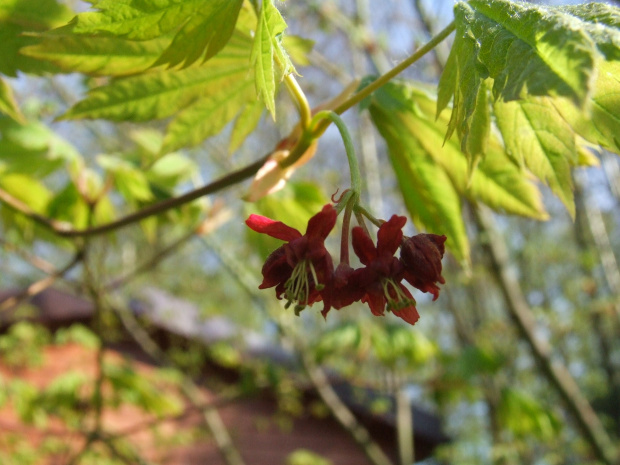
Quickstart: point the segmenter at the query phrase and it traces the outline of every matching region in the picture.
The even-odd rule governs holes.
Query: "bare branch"
[[[82,261],[82,253],[77,253],[73,259],[63,268],[54,272],[53,274],[33,283],[20,293],[5,300],[0,303],[0,313],[1,313],[21,303],[27,299],[43,291],[55,283],[58,279],[62,278],[77,264]]]
[[[70,224],[51,219],[36,212],[27,205],[4,190],[0,188],[0,201],[4,202],[7,206],[31,219],[42,226],[50,230],[58,236],[72,238],[98,235],[113,231],[147,218],[181,206],[199,198],[219,191],[239,183],[253,176],[263,165],[268,156],[266,156],[236,171],[230,173],[206,185],[182,195],[158,202],[114,221],[101,225],[78,230],[73,228]]]
[[[492,265],[493,273],[497,280],[506,301],[508,310],[522,337],[529,345],[533,355],[547,379],[555,389],[568,407],[584,436],[599,460],[608,465],[616,464],[617,460],[615,448],[601,422],[570,373],[564,365],[552,360],[552,350],[548,343],[538,338],[535,333],[536,329],[534,316],[524,296],[519,283],[509,271],[508,256],[504,243],[493,227],[492,218],[487,211],[474,207],[473,212],[480,231],[488,238],[486,249]]]
[[[329,408],[332,414],[341,425],[352,437],[362,449],[371,462],[375,465],[392,465],[391,461],[373,440],[368,432],[357,420],[350,410],[340,399],[331,386],[324,371],[314,363],[311,356],[306,351],[302,349],[300,355],[307,373],[313,385],[322,399]]]
[[[50,275],[56,273],[57,273],[57,269],[54,265],[47,261],[18,247],[17,245],[10,243],[3,238],[0,237],[0,244],[7,250],[14,253],[34,267],[45,273]]]

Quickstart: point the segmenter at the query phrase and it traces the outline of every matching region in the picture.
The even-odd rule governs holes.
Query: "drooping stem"
[[[361,191],[361,176],[359,166],[355,152],[353,141],[346,125],[339,115],[332,111],[321,111],[314,116],[311,127],[315,127],[321,124],[321,121],[328,120],[334,123],[338,129],[342,138],[345,148],[350,170],[351,182],[351,190],[358,195]]]
[[[358,210],[359,209],[355,209],[354,212],[357,221],[359,226],[361,227],[368,236],[370,236],[370,232],[365,222],[364,217]]]
[[[353,194],[348,200],[345,208],[345,212],[343,218],[343,222],[341,240],[340,263],[343,263],[349,265],[349,235],[351,218],[354,208],[354,207],[357,202],[359,197],[357,195]]]
[[[363,100],[375,91],[387,83],[400,73],[434,49],[437,45],[448,37],[455,29],[454,20],[426,44],[396,66],[356,93],[336,107],[333,112],[339,115],[343,113],[355,105]],[[293,165],[305,152],[310,143],[321,136],[333,121],[332,119],[323,118],[315,124],[310,126],[311,132],[307,130],[303,132],[302,136],[287,158],[280,164],[283,168]]]

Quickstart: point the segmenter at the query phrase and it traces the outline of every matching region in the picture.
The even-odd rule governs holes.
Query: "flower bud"
[[[441,276],[442,270],[442,265],[441,261],[445,251],[445,246],[446,236],[442,235],[428,234],[418,234],[418,235],[405,239],[401,246],[400,260],[405,269],[405,278],[411,285],[424,292],[432,293],[434,297],[433,300],[437,299],[439,295],[439,288],[435,283],[445,284],[445,279]]]

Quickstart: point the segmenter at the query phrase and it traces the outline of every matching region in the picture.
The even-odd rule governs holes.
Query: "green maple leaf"
[[[72,13],[70,9],[54,0],[0,0],[0,73],[10,76],[16,76],[18,71],[39,74],[55,70],[52,66],[43,62],[22,55],[18,52],[22,47],[36,43],[37,39],[24,35],[24,33],[45,31],[62,25],[71,19]]]
[[[554,104],[563,117],[572,125],[574,130],[588,141],[620,154],[620,86],[620,9],[606,4],[594,3],[559,7],[559,11],[577,18],[580,22],[580,25],[595,43],[598,50],[602,56],[598,59],[596,77],[587,107],[586,112],[577,109],[564,99],[555,99]]]
[[[82,13],[75,17],[73,31],[77,34],[96,34],[106,33],[132,40],[147,40],[156,38],[169,33],[176,32],[172,42],[159,58],[156,64],[166,64],[172,67],[178,65],[186,67],[201,58],[205,61],[216,55],[226,44],[232,35],[243,0],[159,0],[146,2],[142,0],[101,0],[91,2],[98,11]]]
[[[600,64],[595,89],[591,98],[588,112],[581,111],[565,99],[554,99],[553,104],[561,115],[571,126],[575,132],[591,143],[599,145],[608,150],[620,154],[620,61],[605,61]]]
[[[142,41],[135,41],[112,36],[101,36],[81,35],[72,33],[71,27],[63,27],[52,32],[39,34],[34,36],[40,39],[39,43],[22,48],[20,52],[26,56],[51,62],[61,70],[68,73],[78,72],[94,76],[120,76],[138,73],[146,70],[154,64],[170,44],[170,38],[163,37]]]
[[[281,15],[271,0],[263,0],[258,20],[251,57],[255,73],[256,91],[262,98],[271,115],[275,120],[275,96],[277,83],[281,81],[284,76],[294,71],[294,67],[287,53],[282,44],[282,35],[287,26]]]
[[[415,134],[410,132],[412,111],[407,107],[402,90],[391,82],[373,94],[369,108],[373,122],[387,143],[391,162],[399,184],[401,192],[412,219],[417,226],[435,234],[445,234],[448,238],[448,246],[455,256],[462,260],[469,258],[469,247],[462,215],[461,201],[458,193],[447,174],[434,158],[426,155],[423,147]]]
[[[4,80],[0,78],[0,113],[4,114],[8,116],[17,122],[24,123],[24,118],[16,102],[13,94],[12,89],[8,83]]]
[[[579,24],[596,44],[599,51],[607,60],[620,60],[620,10],[616,7],[601,3],[590,3],[586,4],[563,6],[558,7],[558,11],[574,17],[579,20]]]
[[[165,137],[162,152],[166,153],[180,148],[187,145],[194,146],[200,143],[206,138],[219,133],[240,111],[246,104],[250,105],[257,98],[252,80],[248,79],[237,79],[232,81],[222,83],[212,95],[203,98],[180,112],[170,124]]]
[[[456,256],[462,259],[468,259],[469,251],[461,209],[461,198],[465,197],[474,202],[481,202],[498,211],[541,219],[547,218],[538,190],[518,164],[509,158],[496,136],[489,137],[486,157],[479,162],[476,170],[472,174],[467,158],[460,149],[459,142],[453,137],[444,143],[444,134],[447,117],[433,118],[436,102],[433,96],[411,84],[389,83],[374,93],[370,101],[369,109],[375,125],[388,144],[390,159],[394,167],[405,202],[414,221],[432,232],[448,235],[448,245]]]
[[[252,103],[248,104],[237,117],[231,134],[229,148],[229,152],[233,152],[239,148],[243,142],[257,126],[263,113],[264,107],[263,103],[257,99]]]
[[[538,178],[549,185],[552,190],[563,202],[574,218],[575,210],[572,188],[571,166],[576,165],[578,156],[578,147],[575,141],[575,134],[572,128],[561,116],[549,97],[538,97],[529,99],[507,102],[497,101],[494,106],[494,112],[497,124],[501,132],[507,152],[515,162],[528,168]]]
[[[437,109],[438,114],[446,107],[450,100],[454,100],[448,135],[456,130],[462,142],[463,149],[468,151],[468,139],[478,110],[479,94],[486,91],[482,84],[489,77],[492,81],[492,96],[507,102],[532,96],[564,96],[581,108],[585,108],[592,92],[597,63],[604,48],[610,56],[615,53],[617,41],[594,32],[592,24],[575,14],[568,14],[568,9],[555,7],[544,7],[501,0],[472,0],[457,3],[455,7],[456,37],[445,71],[440,79]]]
[[[15,120],[0,116],[0,173],[18,173],[41,178],[46,176],[60,168],[67,167],[74,175],[81,163],[81,156],[73,146],[40,122],[32,121],[23,124]]]
[[[244,0],[210,0],[201,2],[200,8],[195,11],[175,36],[171,44],[154,65],[167,64],[171,67],[178,65],[185,67],[193,63],[202,57],[204,62],[216,55],[226,44],[234,32],[235,24]]]
[[[163,152],[177,149],[185,145],[194,145],[217,133],[248,105],[252,105],[256,99],[253,74],[247,71],[251,47],[251,38],[237,31],[226,46],[217,56],[205,63],[178,70],[160,70],[141,75],[114,80],[109,84],[92,90],[86,99],[79,102],[64,115],[61,119],[99,118],[117,121],[132,121],[139,122],[175,116],[170,123],[164,142]]]

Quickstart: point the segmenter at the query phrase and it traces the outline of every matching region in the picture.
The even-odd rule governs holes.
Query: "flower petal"
[[[352,229],[352,243],[354,251],[362,263],[367,266],[377,258],[377,250],[372,240],[364,230],[361,227],[357,226]]]
[[[383,316],[385,308],[386,303],[386,299],[382,293],[368,293],[362,298],[362,302],[368,302],[371,312],[376,316]]]
[[[419,319],[419,314],[415,306],[411,304],[411,306],[405,308],[397,311],[393,311],[394,315],[398,316],[408,323],[414,325]]]
[[[263,281],[259,287],[259,289],[264,289],[272,287],[284,282],[291,276],[292,269],[287,262],[284,246],[281,246],[269,255],[265,263],[262,268]]]
[[[393,215],[389,220],[381,225],[378,232],[377,249],[378,256],[388,255],[392,257],[400,245],[403,237],[402,229],[407,220],[404,216]]]
[[[256,232],[262,233],[281,240],[288,241],[302,237],[301,233],[295,229],[281,222],[270,219],[260,215],[252,214],[246,221],[246,225]]]
[[[309,220],[306,232],[306,236],[314,238],[319,238],[325,240],[335,225],[337,216],[337,210],[330,204],[328,204],[323,207],[321,211],[316,214]]]

